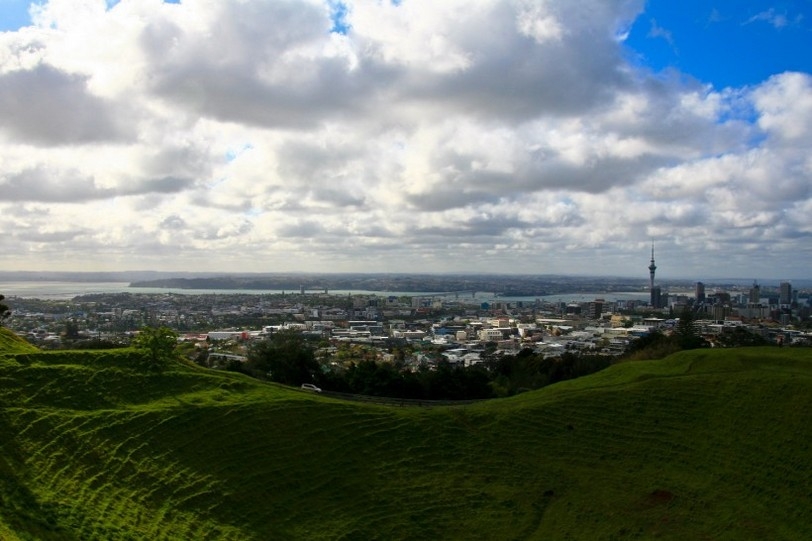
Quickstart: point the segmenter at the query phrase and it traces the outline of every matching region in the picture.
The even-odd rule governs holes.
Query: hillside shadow
[[[53,509],[41,502],[35,493],[31,491],[25,478],[25,457],[15,437],[17,430],[7,419],[7,413],[4,409],[0,414],[0,486],[0,520],[13,531],[26,533],[31,539],[46,540],[62,540],[72,538],[66,531],[59,527],[58,519]]]

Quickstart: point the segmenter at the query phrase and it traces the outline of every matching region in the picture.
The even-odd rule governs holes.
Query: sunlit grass
[[[0,357],[7,354],[32,352],[36,352],[38,349],[14,333],[0,326]]]
[[[57,361],[18,363],[9,355],[0,368],[0,537],[7,530],[24,539],[425,539],[812,539],[812,452],[811,448],[812,362],[808,350],[768,349],[686,352],[660,361],[624,363],[592,376],[512,397],[466,406],[425,409],[347,403],[255,381],[245,377],[178,366],[160,375],[128,368],[123,360]]]

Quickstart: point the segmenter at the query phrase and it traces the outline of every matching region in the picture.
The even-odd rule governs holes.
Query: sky
[[[812,249],[812,0],[667,0],[345,0],[39,0],[0,0],[0,270],[278,272],[502,273],[647,276],[651,247],[655,246],[658,277],[702,280],[727,277],[777,280],[810,278]]]

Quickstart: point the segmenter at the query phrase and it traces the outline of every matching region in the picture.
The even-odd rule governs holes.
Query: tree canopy
[[[2,302],[5,298],[4,295],[0,294],[0,323],[11,314],[10,309],[7,305]]]
[[[302,333],[296,330],[282,330],[272,335],[267,339],[253,345],[249,351],[245,369],[256,377],[266,378],[279,383],[298,386],[304,383],[313,383],[320,369],[313,349]]]
[[[673,333],[674,340],[681,349],[686,350],[707,347],[707,343],[700,334],[696,326],[695,318],[693,313],[690,309],[685,308],[680,315],[678,323]]]
[[[148,368],[156,371],[164,369],[170,362],[176,358],[175,349],[177,345],[178,334],[175,331],[165,326],[159,327],[146,327],[142,328],[132,342],[133,347],[145,351]]]

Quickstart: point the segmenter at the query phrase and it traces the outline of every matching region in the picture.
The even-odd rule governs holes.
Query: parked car
[[[318,393],[323,392],[320,388],[313,384],[306,383],[301,385],[301,389]]]

